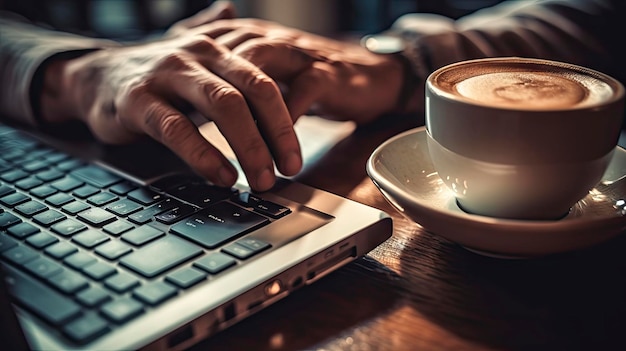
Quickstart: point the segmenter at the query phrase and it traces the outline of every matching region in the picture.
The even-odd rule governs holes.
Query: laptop
[[[379,210],[282,177],[272,191],[260,193],[252,192],[242,176],[233,188],[217,188],[189,172],[188,168],[167,150],[154,142],[121,147],[105,146],[79,140],[68,141],[6,125],[0,125],[0,263],[3,273],[0,308],[4,346],[14,349],[26,348],[50,350],[117,350],[140,349],[173,350],[185,349],[267,307],[370,251],[392,235],[392,218]],[[307,116],[296,124],[307,166],[350,131],[351,126]],[[216,131],[210,123],[200,128],[206,136]],[[228,155],[227,143],[211,138]]]

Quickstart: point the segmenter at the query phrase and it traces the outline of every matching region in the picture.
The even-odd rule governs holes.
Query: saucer
[[[435,170],[429,155],[425,127],[420,127],[402,133],[389,139],[378,147],[369,158],[367,165],[367,173],[387,200],[404,215],[429,231],[459,244],[472,251],[485,255],[506,258],[529,258],[581,249],[594,245],[626,232],[626,150],[616,147],[612,160],[600,183],[588,195],[573,206],[568,214],[559,220],[547,221],[520,220],[495,218],[467,213],[460,209],[453,194],[442,181]]]

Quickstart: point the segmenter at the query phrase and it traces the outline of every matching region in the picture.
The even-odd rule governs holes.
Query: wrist
[[[399,83],[394,84],[394,79],[387,83],[396,87],[398,92],[394,107],[390,112],[397,113],[405,113],[414,112],[418,110],[420,106],[420,102],[423,97],[423,86],[428,75],[429,71],[427,61],[422,55],[422,50],[400,36],[384,34],[365,36],[361,41],[361,45],[372,52],[386,56],[391,60],[395,62],[395,71],[399,71]]]
[[[68,60],[58,59],[48,63],[43,74],[43,81],[40,98],[40,119],[45,123],[55,123],[67,120],[71,114],[68,110],[67,96],[65,80],[65,74]]]
[[[40,67],[33,82],[33,87],[31,91],[31,99],[36,117],[43,123],[58,123],[78,118],[79,114],[73,97],[74,91],[69,67],[73,60],[93,50],[80,50],[61,53],[49,58]]]

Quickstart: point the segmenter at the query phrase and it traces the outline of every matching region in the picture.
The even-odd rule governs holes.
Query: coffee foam
[[[614,96],[615,90],[606,82],[594,72],[581,69],[575,66],[563,65],[540,64],[521,61],[497,62],[487,62],[457,65],[441,72],[434,78],[433,82],[445,91],[452,94],[486,106],[527,110],[552,110],[576,108],[597,104],[610,99]]]

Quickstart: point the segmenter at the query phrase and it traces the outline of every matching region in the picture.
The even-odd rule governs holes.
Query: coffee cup
[[[513,57],[470,60],[451,64],[434,71],[426,80],[426,124],[429,153],[436,171],[441,179],[454,194],[460,208],[469,213],[500,218],[531,220],[555,220],[561,218],[600,181],[611,159],[619,137],[624,111],[624,87],[620,82],[603,73],[572,64],[547,60]]]

